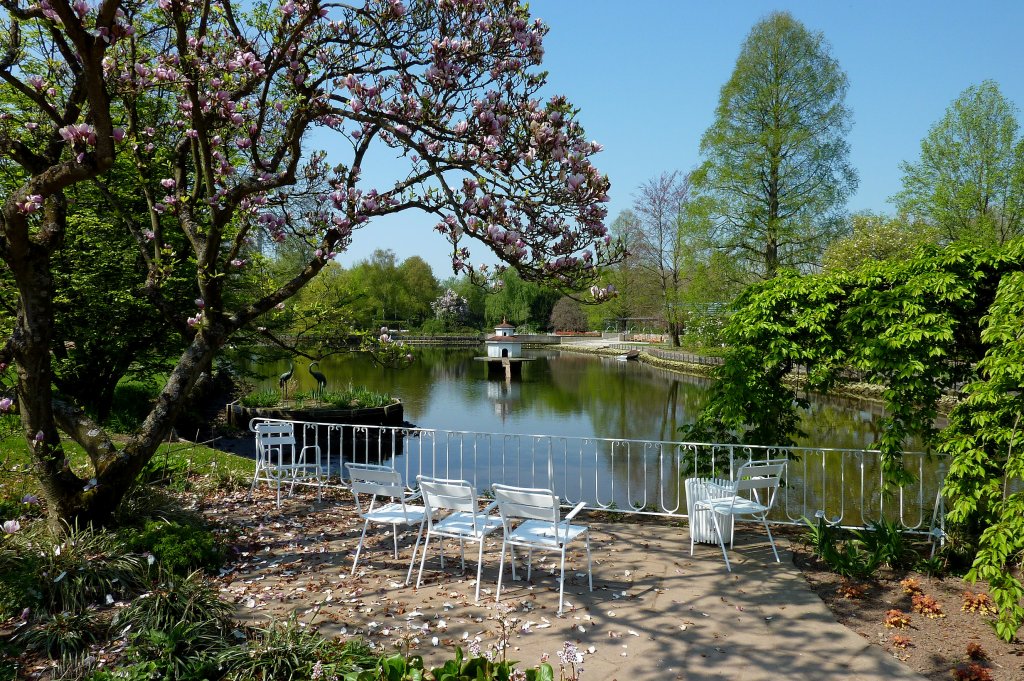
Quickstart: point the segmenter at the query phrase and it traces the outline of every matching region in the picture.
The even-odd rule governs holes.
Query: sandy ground
[[[691,559],[686,525],[660,520],[635,523],[603,513],[580,518],[591,527],[594,591],[587,590],[584,544],[573,546],[566,578],[566,612],[558,617],[557,554],[534,554],[532,579],[509,580],[507,563],[500,605],[494,602],[501,534],[485,544],[481,602],[474,603],[476,545],[468,545],[465,573],[460,568],[457,544],[449,542],[444,570],[434,544],[428,556],[422,587],[405,584],[416,529],[399,535],[399,559],[393,558],[391,534],[372,526],[355,575],[349,574],[362,525],[347,491],[329,490],[319,504],[308,490],[299,491],[278,510],[265,486],[250,503],[239,491],[205,504],[204,513],[227,528],[236,556],[220,578],[222,595],[237,605],[239,618],[260,624],[295,617],[329,636],[365,638],[382,652],[400,646],[425,656],[428,663],[445,660],[450,644],[496,650],[507,640],[507,657],[535,666],[545,655],[558,668],[557,653],[568,640],[585,654],[583,679],[653,680],[678,679],[923,679],[887,653],[837,622],[794,565],[784,539],[780,543],[781,563],[775,563],[764,534],[752,526],[738,530],[731,574],[727,572],[717,545],[698,545]]]

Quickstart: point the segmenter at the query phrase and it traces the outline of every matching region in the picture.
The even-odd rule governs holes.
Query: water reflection
[[[524,367],[521,381],[488,381],[485,366],[472,360],[481,350],[461,348],[426,348],[417,351],[417,361],[405,370],[379,367],[363,354],[338,355],[321,360],[320,369],[328,378],[327,390],[340,390],[353,383],[391,394],[403,400],[407,420],[418,427],[483,432],[544,434],[584,437],[674,441],[679,426],[692,422],[705,403],[710,380],[682,375],[634,362],[545,350],[526,350],[526,355],[537,359]],[[807,435],[799,440],[802,445],[835,448],[868,448],[878,437],[876,422],[882,406],[867,400],[811,396],[811,406],[801,422]],[[260,377],[260,389],[277,390],[277,376],[288,368],[288,360],[247,366]],[[296,363],[295,379],[301,391],[316,388],[303,359]]]
[[[544,350],[525,352],[536,360],[525,365],[521,381],[488,380],[485,364],[472,361],[482,350],[427,348],[417,352],[417,362],[401,370],[378,367],[362,354],[326,358],[320,365],[331,390],[339,390],[351,383],[394,395],[404,401],[406,421],[421,428],[496,434],[491,436],[453,435],[419,435],[376,455],[393,456],[410,481],[418,472],[494,482],[499,468],[506,483],[551,486],[567,499],[684,512],[683,478],[692,474],[694,452],[674,444],[679,426],[692,422],[706,401],[710,380],[682,375],[633,362]],[[808,453],[790,465],[791,484],[780,513],[792,520],[821,508],[829,518],[842,517],[845,523],[860,524],[882,516],[926,527],[941,473],[936,463],[908,456],[907,466],[925,485],[905,497],[882,494],[878,457],[826,451],[869,448],[878,435],[876,423],[882,406],[865,400],[813,397],[801,425],[807,434],[799,444],[822,449]],[[248,367],[263,378],[259,387],[277,390],[277,376],[288,368],[287,360]],[[300,391],[316,387],[302,360],[295,368]],[[368,446],[366,438],[352,444],[359,451]]]

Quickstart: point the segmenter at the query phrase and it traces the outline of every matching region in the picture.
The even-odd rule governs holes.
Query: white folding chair
[[[321,453],[318,445],[306,445],[297,450],[297,444],[294,432],[294,424],[287,422],[254,422],[250,427],[255,432],[256,446],[256,469],[248,496],[249,500],[258,482],[264,481],[277,488],[277,507],[281,506],[281,481],[290,481],[289,497],[293,491],[295,484],[301,480],[305,483],[315,481],[318,501],[322,500],[322,482]],[[310,462],[306,459],[308,450],[315,454],[315,460]]]
[[[780,483],[788,462],[784,460],[766,460],[764,461],[751,461],[741,466],[730,485],[718,485],[707,483],[708,487],[714,489],[719,495],[714,498],[699,500],[694,503],[694,513],[710,513],[713,525],[729,572],[731,567],[718,519],[719,515],[733,516],[750,516],[764,524],[776,562],[780,562],[774,541],[767,522],[767,516],[775,504]],[[694,535],[691,530],[690,554],[692,557],[694,546]],[[733,545],[734,528],[730,537],[730,549]]]
[[[355,502],[357,512],[364,521],[362,533],[352,567],[351,574],[355,573],[369,523],[392,525],[394,540],[394,557],[398,559],[398,526],[403,525],[412,526],[419,525],[415,544],[405,583],[409,583],[422,534],[426,512],[424,506],[409,504],[421,497],[420,492],[407,493],[399,472],[389,467],[373,464],[346,463],[346,467],[350,477],[351,489]],[[369,495],[369,503],[364,506],[359,495]],[[378,498],[390,499],[390,502],[378,504]]]
[[[420,586],[431,536],[438,538],[442,570],[444,565],[443,538],[459,539],[462,571],[465,571],[465,541],[479,543],[476,591],[475,599],[479,601],[483,551],[485,536],[502,526],[501,517],[488,515],[497,507],[497,502],[493,502],[483,509],[479,510],[475,488],[468,481],[431,478],[420,475],[417,479],[426,510],[427,529],[416,586]],[[443,510],[451,512],[435,522],[433,517]]]
[[[584,507],[586,502],[580,502],[561,521],[559,498],[549,489],[523,488],[494,484],[493,489],[502,521],[504,536],[501,554],[496,600],[500,599],[506,546],[510,550],[513,575],[515,580],[515,566],[514,547],[526,548],[528,552],[528,580],[531,574],[533,549],[560,552],[559,602],[558,615],[563,611],[566,549],[568,544],[582,536],[585,540],[588,566],[588,586],[593,591],[591,556],[588,527],[569,523]],[[517,520],[523,520],[518,525],[512,526]]]

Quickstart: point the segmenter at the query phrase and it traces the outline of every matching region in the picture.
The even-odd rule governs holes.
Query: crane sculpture
[[[287,398],[287,393],[288,383],[292,378],[294,371],[294,361],[290,361],[290,365],[288,370],[279,376],[279,386],[282,392],[282,398]]]
[[[326,376],[321,372],[313,368],[319,365],[318,360],[310,363],[308,370],[311,375],[317,382],[317,389],[315,395],[316,398],[319,402],[321,400],[326,387],[327,381]]]

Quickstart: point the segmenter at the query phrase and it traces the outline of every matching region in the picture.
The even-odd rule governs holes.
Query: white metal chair
[[[283,481],[290,482],[289,495],[293,492],[295,484],[300,481],[305,483],[315,481],[318,501],[322,500],[322,482],[321,453],[318,445],[306,445],[298,450],[294,430],[294,424],[287,422],[260,422],[250,426],[255,433],[256,445],[256,469],[248,496],[250,500],[258,482],[264,481],[277,488],[277,507],[281,506],[281,485]],[[306,459],[308,451],[313,451],[315,459],[311,462]]]
[[[502,526],[501,517],[489,515],[498,505],[494,501],[481,511],[478,504],[475,488],[468,481],[431,478],[420,475],[417,479],[426,510],[427,529],[416,586],[420,586],[431,536],[438,538],[442,569],[444,565],[443,538],[459,539],[462,571],[465,571],[465,541],[479,543],[476,591],[475,599],[479,601],[484,543],[486,536]],[[451,512],[435,522],[433,517],[443,510]]]
[[[351,489],[355,502],[357,512],[364,521],[363,529],[350,574],[355,574],[359,558],[370,523],[391,525],[394,538],[394,557],[398,559],[398,526],[403,525],[412,526],[419,525],[415,544],[405,583],[409,584],[423,530],[426,513],[424,506],[409,503],[420,498],[420,492],[411,493],[407,492],[399,472],[389,467],[373,464],[346,463],[346,467],[350,477]],[[369,495],[369,502],[365,506],[360,500],[360,495]],[[390,502],[378,503],[378,498],[390,499]]]
[[[776,562],[780,562],[774,541],[767,522],[767,516],[776,502],[781,479],[788,462],[784,460],[766,460],[762,461],[751,461],[741,466],[731,484],[727,485],[716,485],[708,482],[708,488],[715,488],[720,496],[713,498],[695,501],[694,506],[694,513],[710,513],[713,525],[729,572],[731,567],[718,519],[719,515],[733,516],[750,516],[764,524]],[[694,535],[691,529],[690,555],[693,556],[694,542]],[[730,548],[733,544],[734,528],[730,533]]]
[[[582,536],[586,544],[589,589],[593,591],[592,567],[588,527],[569,523],[585,507],[585,502],[579,502],[561,521],[559,497],[548,489],[523,488],[494,484],[493,489],[503,525],[504,536],[501,554],[496,600],[500,599],[506,546],[510,550],[513,575],[515,580],[515,567],[514,546],[528,549],[528,580],[532,566],[532,549],[560,552],[559,602],[558,614],[563,613],[566,546]],[[524,521],[513,527],[513,523],[519,520]]]

